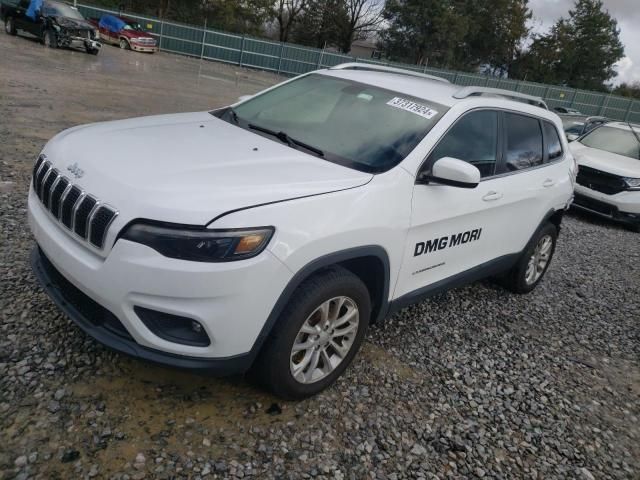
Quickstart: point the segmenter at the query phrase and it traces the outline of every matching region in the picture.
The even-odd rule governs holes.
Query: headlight
[[[628,188],[628,190],[640,190],[640,178],[632,178],[626,177],[628,178],[623,178],[623,179],[626,184]]]
[[[275,231],[273,227],[266,227],[239,229],[211,230],[201,227],[170,226],[141,223],[131,225],[122,235],[121,238],[142,244],[154,249],[166,257],[187,260],[205,262],[222,262],[239,260],[254,257],[263,251]]]
[[[93,38],[96,39],[99,37],[99,30],[94,30],[93,33]]]

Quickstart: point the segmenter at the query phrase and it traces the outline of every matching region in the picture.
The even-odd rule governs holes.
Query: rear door
[[[566,190],[570,181],[558,132],[553,123],[519,112],[504,111],[502,115],[504,138],[504,152],[496,172],[506,196],[500,200],[502,204],[501,214],[504,220],[502,240],[508,254],[516,254],[522,251],[545,216],[551,211],[564,206]]]

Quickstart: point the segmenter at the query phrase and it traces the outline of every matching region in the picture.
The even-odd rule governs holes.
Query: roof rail
[[[452,96],[457,99],[463,99],[472,96],[489,96],[493,95],[507,98],[512,100],[519,101],[543,108],[548,110],[548,107],[542,98],[529,95],[517,92],[495,88],[483,87],[470,86],[461,88]]]
[[[329,70],[353,70],[374,71],[392,73],[439,81],[445,83],[449,84],[449,81],[441,77],[408,70],[381,65],[365,63],[351,62],[337,65],[329,68]]]

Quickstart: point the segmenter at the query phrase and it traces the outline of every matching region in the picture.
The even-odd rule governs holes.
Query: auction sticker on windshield
[[[406,111],[416,114],[425,118],[430,119],[434,117],[438,112],[424,105],[399,97],[395,97],[386,104]]]

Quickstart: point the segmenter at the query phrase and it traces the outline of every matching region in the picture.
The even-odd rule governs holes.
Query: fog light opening
[[[211,344],[210,339],[201,323],[194,319],[190,318],[158,311],[143,307],[135,306],[134,310],[140,319],[149,330],[159,337],[170,342],[186,345],[206,347]]]

